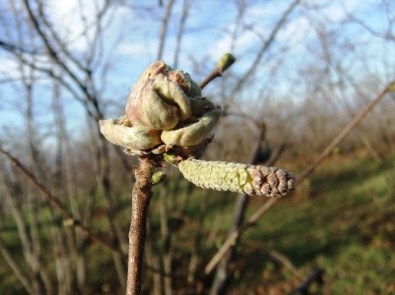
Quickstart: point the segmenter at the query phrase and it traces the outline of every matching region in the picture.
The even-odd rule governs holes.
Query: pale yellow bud
[[[104,136],[107,140],[114,144],[127,148],[131,150],[145,150],[153,147],[161,143],[159,133],[158,131],[148,129],[144,127],[138,126],[131,126],[130,121],[125,117],[127,116],[123,116],[118,119],[99,120],[100,131]]]

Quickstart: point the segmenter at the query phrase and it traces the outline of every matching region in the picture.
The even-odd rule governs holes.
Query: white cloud
[[[19,70],[18,65],[15,60],[4,57],[5,58],[0,58],[0,77],[3,76],[7,79],[20,79],[21,75]]]
[[[86,39],[83,36],[84,34],[91,39],[93,37],[96,14],[97,10],[103,6],[104,1],[102,0],[89,1],[67,0],[53,0],[48,2],[46,9],[46,11],[55,30],[62,38],[62,39],[67,41],[67,45],[74,50],[82,52],[87,49]]]
[[[126,42],[122,42],[117,48],[117,54],[128,56],[149,56],[153,57],[155,53],[153,49],[156,49],[157,45],[155,44],[155,40],[150,40],[145,38],[144,40],[139,40]]]
[[[0,56],[0,79],[13,79],[17,80],[22,79],[22,72],[28,73],[31,70],[29,66],[24,64],[20,64],[17,59],[13,59],[6,56]],[[50,66],[50,62],[48,56],[40,55],[36,55],[33,57],[27,54],[22,57],[30,63],[35,65],[41,68],[47,68]]]

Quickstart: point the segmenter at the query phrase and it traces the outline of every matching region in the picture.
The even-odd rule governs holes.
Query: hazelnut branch
[[[213,131],[217,124],[222,113],[222,109],[203,96],[202,98],[201,89],[216,77],[220,77],[235,61],[234,56],[228,53],[223,56],[212,73],[199,86],[192,80],[188,73],[173,69],[161,61],[156,62],[146,69],[133,87],[126,104],[125,111],[126,115],[114,120],[110,119],[99,121],[100,130],[107,140],[117,145],[123,146],[127,154],[140,156],[140,165],[134,170],[136,179],[132,194],[132,214],[129,235],[128,277],[126,294],[141,294],[141,278],[148,209],[152,193],[151,189],[153,185],[163,179],[163,175],[154,175],[155,168],[162,166],[167,162],[177,166],[186,179],[199,186],[206,188],[244,193],[251,195],[263,195],[271,197],[283,196],[294,187],[294,178],[285,171],[272,167],[257,166],[223,162],[197,160],[204,152],[211,140]]]
[[[141,294],[141,286],[142,268],[144,253],[144,249],[146,233],[146,224],[149,206],[152,195],[152,183],[151,178],[156,165],[148,158],[142,158],[141,156],[139,166],[135,168],[134,173],[136,180],[132,192],[132,207],[131,222],[129,232],[129,243],[128,266],[127,284],[126,295]]]

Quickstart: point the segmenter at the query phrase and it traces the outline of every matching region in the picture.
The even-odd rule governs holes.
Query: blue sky
[[[316,1],[302,1],[303,5],[295,10],[286,25],[277,36],[275,44],[261,63],[258,72],[253,78],[250,86],[241,96],[256,102],[264,89],[264,94],[279,99],[285,96],[293,96],[302,101],[308,86],[300,75],[303,70],[307,71],[315,66],[320,69],[323,64],[320,59],[324,53],[317,31],[322,26],[332,39],[327,40],[330,49],[336,58],[335,63],[345,68],[350,76],[356,78],[360,75],[370,74],[378,76],[383,84],[395,74],[395,58],[391,52],[395,52],[395,42],[386,42],[370,33],[359,24],[346,24],[347,13],[364,22],[378,33],[383,33],[388,23],[383,14],[386,3],[394,18],[395,4],[390,1],[373,0],[367,1],[350,0],[346,1],[314,0]],[[241,76],[250,65],[256,55],[256,51],[271,31],[273,24],[291,1],[247,1],[248,7],[244,20],[239,26],[235,25],[238,10],[232,1],[191,1],[192,9],[188,18],[179,61],[180,68],[191,73],[196,80],[200,81],[209,71],[223,53],[232,49],[238,60],[231,70],[232,75]],[[98,65],[97,82],[104,90],[101,94],[106,102],[106,115],[117,116],[122,110],[126,98],[131,87],[145,67],[155,60],[157,51],[161,16],[163,9],[157,6],[157,1],[142,1],[140,5],[146,8],[137,10],[129,7],[119,5],[111,9],[105,22],[105,38],[101,44],[103,57],[109,66],[100,62],[102,58],[97,58]],[[81,37],[81,31],[84,26],[80,16],[83,15],[88,25],[93,21],[91,12],[102,5],[102,1],[83,1],[83,9],[77,7],[78,0],[48,0],[46,10],[54,27],[64,37],[71,51],[77,56],[83,56],[86,51],[86,44]],[[23,130],[23,88],[17,83],[4,83],[5,79],[20,79],[17,66],[10,55],[0,50],[0,93],[0,134],[5,130]],[[35,86],[34,98],[36,117],[39,123],[48,131],[54,116],[47,110],[51,107],[52,85],[41,79]],[[82,107],[69,93],[63,92],[62,99],[70,131],[85,124]],[[177,28],[183,1],[177,0],[170,25],[163,58],[169,64],[173,63]],[[0,8],[3,13],[3,23],[10,24],[6,18],[10,12],[10,3],[0,2]],[[100,83],[100,78],[105,69],[107,74],[105,83]],[[12,25],[8,29],[9,36],[14,37]],[[215,93],[214,86],[208,89],[208,94]],[[232,33],[237,37],[232,44]],[[313,5],[321,8],[313,10]]]

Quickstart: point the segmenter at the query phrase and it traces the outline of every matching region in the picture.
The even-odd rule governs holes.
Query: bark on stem
[[[152,194],[152,185],[151,178],[155,165],[149,158],[140,158],[140,164],[134,171],[136,181],[135,182],[132,193],[132,207],[131,222],[129,234],[128,271],[126,295],[137,295],[141,293],[141,286],[142,268],[146,230],[148,208]]]

